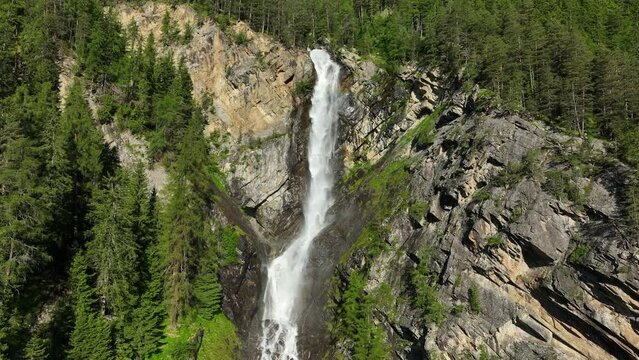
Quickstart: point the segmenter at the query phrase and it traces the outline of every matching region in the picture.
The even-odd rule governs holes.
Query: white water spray
[[[331,195],[334,181],[333,173],[330,165],[334,153],[337,135],[337,121],[340,98],[339,91],[339,65],[332,61],[327,51],[315,49],[309,52],[317,74],[317,79],[314,89],[310,114],[312,123],[308,147],[308,160],[310,175],[310,188],[303,206],[304,224],[301,232],[283,253],[269,264],[267,272],[268,279],[264,297],[264,309],[262,321],[263,331],[261,343],[261,360],[279,359],[284,360],[297,360],[297,320],[300,292],[305,280],[305,269],[311,244],[313,240],[327,224],[327,213],[332,201]]]

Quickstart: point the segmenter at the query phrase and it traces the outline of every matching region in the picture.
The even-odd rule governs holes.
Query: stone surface
[[[332,212],[334,222],[316,239],[309,265],[304,320],[300,327],[303,359],[320,359],[342,351],[344,345],[329,336],[326,323],[331,315],[325,308],[332,279],[344,279],[350,271],[369,267],[367,291],[372,292],[384,283],[390,285],[394,300],[390,307],[377,310],[373,321],[385,327],[394,359],[422,359],[436,353],[443,359],[479,358],[480,348],[502,358],[533,359],[637,359],[639,355],[639,250],[633,230],[624,225],[621,192],[631,172],[621,163],[610,161],[604,171],[574,182],[591,188],[584,205],[557,198],[544,189],[544,171],[571,168],[558,166],[552,154],[570,155],[585,142],[557,133],[528,117],[475,108],[479,88],[464,91],[437,70],[406,65],[395,75],[389,75],[372,62],[342,48],[334,53],[343,66],[344,103],[340,113],[339,176],[363,159],[378,167],[404,155],[413,159],[408,180],[411,200],[427,203],[424,219],[416,224],[405,208],[383,221],[389,228],[388,249],[372,262],[352,246],[371,215],[370,198],[339,181]],[[134,20],[144,37],[153,32],[159,40],[161,18],[167,10],[177,24],[195,23],[193,40],[188,44],[159,49],[185,59],[193,80],[196,100],[209,95],[216,106],[206,131],[231,134],[227,146],[230,155],[222,160],[230,194],[221,207],[228,221],[241,223],[244,229],[258,229],[241,242],[241,264],[219,272],[225,287],[224,310],[236,323],[245,342],[245,358],[254,358],[259,330],[260,269],[267,259],[285,246],[301,222],[301,201],[305,191],[309,96],[294,95],[296,82],[313,78],[313,68],[304,50],[290,50],[239,22],[223,31],[216,24],[202,19],[187,6],[149,3],[134,7],[118,4],[115,11],[124,25]],[[435,250],[431,263],[438,276],[439,298],[445,306],[468,305],[468,289],[476,288],[481,300],[481,312],[448,315],[442,325],[425,325],[411,301],[408,280],[421,252],[426,246]],[[118,129],[102,128],[105,138],[118,149],[123,163],[133,163],[145,157],[145,143]],[[436,121],[433,144],[416,150],[408,137],[436,109],[442,110]],[[496,179],[535,153],[535,168],[505,185]],[[568,260],[577,244],[587,244],[590,250],[577,264]],[[154,187],[166,184],[166,173],[157,168],[147,171]],[[593,142],[593,154],[606,157],[607,144]],[[234,33],[246,32],[248,44],[233,44]],[[502,242],[491,246],[486,239],[497,236]],[[73,62],[65,61],[62,66],[69,74]],[[69,84],[68,78],[62,79],[62,90]]]
[[[207,19],[203,19],[192,9],[185,5],[172,5],[150,2],[139,6],[131,6],[127,4],[116,5],[115,10],[121,23],[126,26],[132,22],[136,24],[142,37],[146,38],[150,33],[154,34],[155,39],[161,39],[161,20],[165,12],[169,13],[171,20],[183,27],[187,24],[193,25],[193,39],[187,44],[172,44],[167,47],[160,47],[159,52],[166,53],[170,50],[176,60],[184,59],[192,79],[194,96],[198,100],[207,95],[214,101],[215,114],[210,116],[207,132],[211,132],[216,129],[229,132],[235,137],[251,135],[260,137],[269,136],[274,132],[283,131],[288,127],[292,105],[292,93],[297,83],[312,76],[312,65],[306,51],[287,49],[267,36],[253,31],[244,23],[238,22],[224,31],[216,24]],[[240,32],[246,35],[248,42],[242,45],[234,44],[233,37]]]

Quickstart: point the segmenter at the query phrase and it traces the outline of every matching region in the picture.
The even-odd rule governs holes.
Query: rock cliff
[[[319,259],[328,253],[317,252],[315,266],[336,266],[331,303],[339,302],[339,291],[346,286],[350,272],[366,273],[366,292],[375,295],[387,290],[391,297],[376,301],[373,319],[387,331],[395,357],[408,359],[426,357],[451,359],[493,355],[500,358],[631,359],[639,357],[639,306],[639,250],[634,231],[624,219],[622,192],[634,172],[607,154],[606,144],[596,141],[590,142],[560,134],[528,116],[500,112],[485,104],[480,92],[456,90],[454,84],[438,77],[436,71],[405,70],[395,81],[395,89],[386,90],[383,109],[374,108],[381,99],[370,96],[376,92],[364,89],[371,84],[357,77],[368,70],[356,60],[344,59],[354,81],[350,88],[350,101],[345,110],[344,151],[352,157],[367,159],[372,169],[344,179],[342,207],[334,211],[358,212],[364,223],[337,220],[320,245],[323,250],[351,246],[344,254],[333,252],[333,260]],[[424,321],[424,310],[415,305],[416,285],[411,279],[416,268],[424,262],[431,272],[445,314],[442,321]],[[388,173],[406,183],[384,182],[380,193],[373,185],[398,163],[402,173]],[[402,205],[390,208],[370,197],[382,195]],[[367,230],[384,227],[377,239]],[[380,249],[371,250],[370,241],[382,241]],[[338,343],[331,351],[340,353],[344,344]],[[318,297],[326,287],[318,286]]]
[[[346,49],[333,52],[343,66],[343,90],[345,97],[340,120],[339,187],[332,213],[335,221],[316,241],[310,263],[305,318],[300,332],[304,358],[318,359],[347,353],[348,344],[338,340],[327,330],[351,273],[364,273],[366,294],[390,294],[382,299],[376,295],[371,321],[383,328],[394,359],[461,359],[485,356],[526,359],[639,359],[639,247],[634,229],[624,220],[623,190],[635,173],[609,155],[608,144],[566,136],[523,114],[501,112],[477,89],[468,89],[435,69],[407,66],[393,75]],[[159,39],[161,18],[167,10],[177,25],[193,24],[193,39],[188,43],[160,49],[185,59],[193,80],[195,99],[212,98],[216,112],[209,114],[208,132],[222,132],[227,140],[211,150],[229,155],[222,157],[232,203],[244,211],[239,217],[250,219],[258,234],[241,245],[243,263],[220,274],[225,286],[225,311],[240,329],[248,356],[252,356],[259,330],[260,264],[286,244],[301,220],[300,202],[305,190],[309,96],[297,85],[313,81],[313,69],[305,51],[290,50],[239,22],[223,30],[216,24],[201,18],[189,7],[150,3],[137,7],[118,5],[113,9],[124,26],[134,21],[143,36],[153,33]],[[415,302],[414,270],[420,266],[428,269],[445,316],[437,321],[425,320],[424,311]],[[233,37],[241,32],[248,39],[234,44]]]

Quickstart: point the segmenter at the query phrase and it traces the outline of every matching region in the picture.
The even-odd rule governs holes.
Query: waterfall
[[[316,71],[317,77],[313,92],[311,109],[309,114],[312,122],[308,146],[308,160],[310,176],[310,184],[308,193],[303,205],[304,221],[302,230],[282,254],[271,261],[267,270],[267,282],[264,297],[264,305],[262,322],[263,330],[260,348],[262,360],[280,359],[285,360],[298,360],[297,347],[297,314],[301,289],[305,279],[305,270],[311,243],[327,224],[327,213],[332,201],[332,191],[334,180],[331,164],[336,144],[338,109],[340,100],[339,89],[339,65],[332,61],[326,50],[311,50],[310,55]]]

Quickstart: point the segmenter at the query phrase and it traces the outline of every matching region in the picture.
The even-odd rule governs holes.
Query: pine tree
[[[44,85],[38,95],[32,97],[26,87],[19,87],[13,96],[3,100],[0,104],[4,111],[0,111],[0,324],[0,356],[16,357],[26,341],[25,333],[29,327],[28,314],[23,314],[20,306],[26,298],[31,297],[39,291],[32,286],[43,280],[38,270],[47,267],[51,259],[48,249],[49,241],[48,227],[51,217],[51,207],[44,195],[46,191],[44,184],[45,170],[46,132],[48,121],[55,120],[55,109],[57,105],[52,99],[50,85]]]
[[[60,251],[64,254],[70,247],[85,243],[85,236],[89,228],[87,219],[89,198],[97,185],[101,182],[103,177],[114,165],[106,160],[104,143],[102,137],[96,128],[91,117],[91,111],[84,97],[81,85],[76,82],[70,89],[62,116],[53,133],[52,142],[48,164],[48,199],[57,206],[53,221]]]
[[[166,46],[172,44],[176,41],[179,34],[179,30],[176,26],[172,21],[168,12],[165,13],[162,19],[161,27],[161,31],[162,37],[161,36],[162,44]]]
[[[210,177],[203,175],[202,169],[208,169],[210,162],[207,143],[202,134],[202,117],[194,116],[191,120],[179,147],[178,157],[175,163],[169,188],[170,199],[162,215],[160,241],[167,254],[166,263],[168,276],[166,290],[169,306],[169,317],[171,326],[176,327],[180,316],[191,306],[193,299],[193,280],[198,271],[200,258],[214,238],[208,216],[210,209],[210,199],[203,198],[196,190],[202,181],[211,181]]]
[[[39,118],[37,100],[30,96],[25,88],[21,88],[9,102],[8,112],[2,112],[0,124],[0,285],[4,288],[16,290],[20,288],[30,271],[48,260],[44,245],[47,239],[45,227],[50,217],[43,197],[42,179],[44,166],[42,159],[42,143],[38,140],[42,135],[43,119]]]
[[[136,289],[139,284],[138,270],[140,246],[133,231],[133,212],[138,205],[133,200],[125,201],[126,191],[126,183],[130,181],[125,172],[120,172],[117,176],[109,181],[105,189],[95,190],[91,205],[90,218],[94,224],[91,230],[92,239],[87,245],[87,256],[96,272],[96,289],[106,313],[112,313],[126,320],[136,301]]]
[[[360,360],[371,359],[379,360],[388,358],[388,346],[386,343],[386,337],[383,330],[373,323],[371,319],[374,305],[373,300],[370,295],[365,293],[364,289],[366,281],[363,275],[357,272],[352,272],[349,276],[347,286],[340,295],[338,304],[334,315],[337,322],[337,327],[332,330],[337,337],[348,345],[352,358]]]
[[[35,332],[30,338],[25,347],[24,351],[24,360],[45,360],[50,358],[50,339],[46,338],[46,334],[42,334],[39,332]]]
[[[113,65],[117,65],[124,54],[126,42],[121,33],[119,23],[110,15],[102,15],[92,22],[90,32],[86,55],[83,60],[87,73],[91,79],[103,85],[107,82],[115,80],[116,70]]]
[[[70,359],[77,360],[93,359],[98,360],[109,360],[114,358],[111,340],[111,329],[110,325],[102,315],[95,310],[95,306],[96,300],[94,291],[90,284],[90,278],[88,274],[88,261],[83,253],[79,252],[75,256],[70,270],[71,284],[75,306],[74,317],[74,326],[70,340],[71,349],[69,351],[68,355]]]
[[[157,245],[153,245],[149,248],[147,256],[151,262],[151,275],[144,292],[141,297],[138,307],[134,310],[132,323],[127,329],[126,335],[130,340],[137,358],[145,358],[159,349],[162,343],[163,335],[163,324],[166,317],[166,312],[163,303],[163,277],[162,268],[160,265],[160,256]]]
[[[145,276],[143,290],[139,303],[133,313],[133,321],[124,330],[125,336],[131,344],[136,358],[145,358],[160,348],[164,334],[164,321],[166,314],[164,303],[164,269],[156,235],[157,225],[157,210],[155,204],[155,197],[151,196],[144,223],[146,239],[144,257],[144,263],[141,267]]]
[[[222,286],[218,283],[217,273],[219,262],[219,248],[212,238],[209,241],[203,244],[204,252],[199,268],[198,274],[194,281],[194,292],[195,304],[198,309],[198,313],[205,319],[212,319],[215,314],[219,313],[221,308],[222,292]]]

